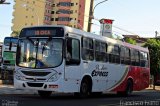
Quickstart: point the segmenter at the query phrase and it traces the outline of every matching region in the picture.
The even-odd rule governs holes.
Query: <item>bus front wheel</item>
[[[90,89],[90,88],[89,84],[90,86],[89,81],[87,81],[86,79],[81,82],[80,93],[80,97],[84,98],[89,96],[91,92]]]
[[[52,92],[53,91],[38,91],[38,93],[41,97],[46,98],[51,96]]]

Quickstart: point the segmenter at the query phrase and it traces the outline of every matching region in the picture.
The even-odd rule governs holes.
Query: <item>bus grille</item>
[[[42,87],[43,85],[43,83],[32,83],[28,82],[27,85],[31,87]]]
[[[21,71],[22,73],[28,76],[46,76],[52,72],[37,72],[33,71],[35,72],[31,71]]]
[[[37,78],[36,81],[45,81],[47,79],[43,78]],[[35,81],[35,79],[33,78],[27,78],[25,79]]]

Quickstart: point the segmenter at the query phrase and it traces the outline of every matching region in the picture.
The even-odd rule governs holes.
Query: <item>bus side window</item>
[[[83,37],[82,40],[82,59],[85,60],[93,60],[94,58],[94,53],[93,44],[93,40],[92,39]]]
[[[78,39],[68,38],[67,37],[66,44],[66,64],[69,65],[74,64],[78,64],[76,65],[80,64],[80,43]]]
[[[125,64],[125,47],[123,46],[121,46],[120,52],[120,56],[121,64]]]
[[[135,66],[135,61],[136,63],[135,58],[135,50],[134,49],[130,49],[131,57],[131,65],[134,66]]]
[[[148,67],[148,54],[144,52],[140,52],[140,66],[143,67]]]
[[[113,45],[109,44],[108,45],[108,50],[107,51],[109,55],[109,62],[112,63],[113,63],[113,54],[112,53],[113,49]]]
[[[134,49],[131,49],[131,65],[135,66],[139,66],[140,62],[139,53],[140,52]]]
[[[107,44],[99,41],[95,41],[95,60],[98,61],[107,62],[108,60],[107,48]]]
[[[126,65],[130,65],[130,49],[129,48],[125,48],[125,63]]]
[[[115,45],[114,48],[114,53],[115,59],[115,63],[118,63],[119,65],[120,61],[120,50],[118,45]]]
[[[136,62],[135,65],[138,66],[140,65],[140,60],[139,51],[136,50],[135,53],[135,58]]]
[[[114,63],[115,63],[119,64],[120,62],[120,53],[119,46],[117,45],[112,45],[110,44],[108,49],[109,57],[109,62]]]

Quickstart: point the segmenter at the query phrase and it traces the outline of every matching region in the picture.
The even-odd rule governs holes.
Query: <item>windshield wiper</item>
[[[52,40],[52,37],[49,37],[46,42],[47,45],[48,43],[49,42]]]
[[[34,46],[34,41],[33,43],[32,39],[29,38],[31,37],[26,37],[27,41],[28,39]]]

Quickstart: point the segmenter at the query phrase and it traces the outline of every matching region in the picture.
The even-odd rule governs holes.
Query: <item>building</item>
[[[136,41],[136,45],[142,46],[143,44],[144,46],[145,41],[146,43],[148,39],[151,39],[149,38],[144,38],[137,35],[123,35],[124,38],[123,39],[125,42],[127,38],[130,38]]]
[[[14,17],[12,21],[13,25],[12,27],[12,31],[19,31],[24,27],[28,26],[41,25],[65,25],[81,29],[87,31],[89,18],[90,8],[90,0],[15,0],[15,2],[13,16]]]

